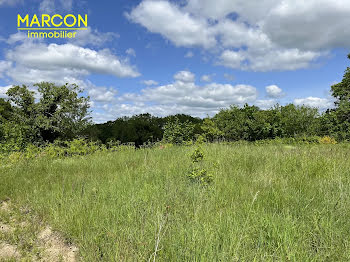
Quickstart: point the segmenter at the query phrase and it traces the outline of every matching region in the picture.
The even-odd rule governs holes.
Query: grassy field
[[[64,235],[66,239],[79,247],[79,254],[82,261],[277,261],[350,261],[350,145],[303,145],[299,146],[275,145],[227,145],[213,144],[203,146],[205,157],[202,165],[213,175],[214,181],[208,187],[190,181],[187,175],[191,169],[191,160],[189,156],[195,147],[178,147],[131,150],[121,152],[99,153],[87,156],[53,160],[42,158],[0,168],[0,200],[10,199],[18,207],[28,206],[43,221]]]

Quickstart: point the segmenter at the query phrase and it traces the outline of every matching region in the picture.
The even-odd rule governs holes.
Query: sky
[[[83,0],[0,0],[0,97],[6,97],[6,91],[13,85],[24,84],[34,91],[33,84],[44,81],[60,84],[75,83],[84,89],[84,95],[90,95],[93,121],[101,123],[123,116],[145,113],[161,116],[182,113],[200,117],[213,116],[220,110],[233,104],[240,106],[245,104],[256,105],[263,109],[269,108],[278,103],[282,105],[290,103],[315,107],[324,110],[333,106],[330,87],[341,80],[345,69],[349,65],[350,29],[349,25],[350,1],[346,0],[189,0],[168,1],[164,0]],[[88,15],[88,30],[79,31],[75,39],[28,39],[26,32],[17,30],[17,14],[25,15],[58,14]]]

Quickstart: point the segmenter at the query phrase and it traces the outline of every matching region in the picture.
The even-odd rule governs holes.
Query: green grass
[[[214,182],[208,187],[191,182],[187,176],[191,168],[190,153],[194,151],[195,147],[173,147],[162,149],[127,150],[123,152],[99,153],[87,156],[53,160],[42,158],[0,168],[0,200],[9,197],[14,204],[30,206],[41,219],[63,233],[66,238],[79,246],[82,261],[153,261],[157,243],[156,261],[350,261],[350,147],[346,145],[285,146],[281,145],[214,145],[203,145],[205,156],[203,166],[214,176]]]

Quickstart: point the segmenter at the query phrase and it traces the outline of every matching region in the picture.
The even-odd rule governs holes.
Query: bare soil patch
[[[27,208],[22,208],[18,209],[14,208],[11,202],[8,200],[0,203],[0,261],[13,260],[38,261],[45,262],[57,262],[55,261],[73,262],[78,261],[78,248],[75,246],[67,243],[59,232],[54,231],[49,225],[42,225],[40,221],[31,221],[30,210]]]

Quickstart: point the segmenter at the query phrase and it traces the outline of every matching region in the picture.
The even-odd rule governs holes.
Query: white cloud
[[[55,4],[53,0],[44,0],[40,3],[39,10],[40,12],[44,14],[51,14],[55,12]]]
[[[46,76],[49,80],[56,79],[60,79],[60,77],[77,77],[81,75],[87,75],[91,73],[113,75],[119,77],[136,77],[140,75],[134,68],[114,55],[107,49],[96,51],[88,48],[84,48],[71,44],[65,44],[61,45],[53,44],[46,45],[46,44],[24,43],[5,53],[7,60],[16,63],[16,66],[7,71],[7,75],[19,82],[23,82],[32,78],[36,82],[41,78]],[[38,76],[38,79],[33,78]]]
[[[177,72],[174,76],[174,79],[179,81],[187,83],[194,82],[195,80],[195,76],[192,72],[186,71],[181,71]]]
[[[13,86],[0,86],[0,98],[5,98],[7,97],[6,92],[9,91],[7,90]]]
[[[257,100],[254,104],[259,107],[259,108],[264,110],[272,108],[277,102],[276,100],[272,99],[269,99],[265,100]]]
[[[299,106],[303,105],[311,107],[314,107],[319,109],[322,110],[333,107],[333,101],[330,99],[315,97],[313,97],[309,96],[311,97],[296,99],[294,99],[294,104]]]
[[[309,67],[310,63],[315,60],[321,56],[321,54],[314,52],[309,51],[303,52],[297,49],[286,49],[284,50],[270,50],[242,51],[237,51],[225,50],[221,55],[217,63],[217,64],[236,69],[250,70],[257,71],[263,71],[261,72],[276,70],[280,71],[285,70],[293,70],[305,68]]]
[[[265,88],[266,92],[268,96],[268,97],[273,98],[279,98],[283,96],[284,96],[284,94],[281,88],[280,88],[276,85],[271,85],[266,87]]]
[[[159,83],[153,80],[146,80],[142,81],[142,83],[148,86],[156,85],[160,84]]]
[[[349,48],[350,44],[350,32],[348,29],[348,21],[350,10],[350,2],[347,0],[311,0],[305,1],[285,0],[278,3],[269,13],[264,19],[262,23],[262,27],[271,40],[282,46],[289,48],[314,49],[325,49],[341,47]]]
[[[16,43],[18,42],[22,42],[26,41],[28,42],[32,40],[27,38],[29,37],[24,33],[20,31],[14,34],[11,34],[7,40],[6,41],[7,43],[11,45]],[[39,41],[40,41],[40,39],[36,39]]]
[[[58,11],[72,11],[73,4],[73,0],[44,0],[40,3],[39,8],[40,13],[45,14],[52,14]]]
[[[209,0],[188,0],[188,4],[185,8],[195,14],[198,15],[216,20],[224,19],[228,15],[234,13],[238,14],[238,20],[242,20],[251,23],[255,23],[261,20],[268,15],[271,10],[283,0],[252,0],[248,1],[236,0],[215,0],[217,1]]]
[[[1,61],[0,59],[0,78],[2,78],[3,77],[5,72],[9,69],[11,68],[12,63],[8,61]]]
[[[239,0],[188,0],[188,4],[185,7],[186,11],[194,14],[197,16],[209,18],[221,21],[228,15],[234,13],[238,14],[235,22],[241,23],[242,22],[252,25],[252,28],[260,28],[270,40],[280,46],[284,46],[288,48],[315,49],[324,49],[340,47],[344,47],[348,48],[350,44],[350,33],[348,29],[348,15],[350,11],[350,2],[346,0],[255,0],[245,1]]]
[[[116,98],[117,93],[118,93],[116,89],[112,88],[103,87],[99,87],[95,86],[89,82],[88,83],[87,88],[85,88],[93,103],[99,102],[106,103],[114,101]]]
[[[142,25],[151,32],[160,34],[177,46],[191,47],[197,46],[212,50],[208,54],[216,57],[217,64],[235,69],[259,71],[286,70],[294,70],[308,68],[320,58],[326,56],[331,49],[341,47],[350,48],[350,32],[348,28],[348,15],[350,11],[350,2],[346,0],[253,0],[249,1],[235,0],[190,0],[181,2],[177,6],[174,2],[162,0],[144,0],[127,15],[131,21]]]
[[[3,5],[15,6],[16,4],[23,3],[23,0],[0,0],[0,6]]]
[[[130,48],[129,47],[126,51],[126,55],[127,53],[128,55],[136,57],[136,53],[134,49]]]
[[[168,39],[178,46],[202,46],[206,48],[212,47],[216,45],[216,41],[215,37],[208,26],[207,21],[203,19],[194,18],[191,14],[183,11],[176,5],[166,1],[158,0],[147,0],[142,2],[126,16],[132,21],[140,24],[147,28],[150,32],[159,33]]]
[[[115,39],[119,37],[119,35],[115,33],[111,32],[108,32],[104,33],[100,32],[96,29],[92,29],[91,27],[88,27],[87,30],[81,30],[77,31],[76,36],[75,38],[70,39],[70,43],[81,46],[84,46],[89,45],[98,47],[102,46],[106,43]]]
[[[232,104],[242,105],[245,103],[254,102],[257,98],[258,94],[256,88],[248,85],[239,85],[233,86],[229,84],[225,84],[211,83],[203,86],[199,86],[194,83],[194,74],[187,71],[181,71],[173,76],[175,80],[172,84],[143,89],[140,93],[128,93],[124,94],[118,98],[119,103],[115,106],[118,114],[124,113],[129,110],[129,114],[147,112],[154,113],[157,115],[166,115],[176,113],[182,113],[191,114],[195,116],[204,116],[207,114],[215,114],[221,108],[225,108]]]
[[[204,75],[201,77],[201,81],[204,82],[211,82],[211,75]]]
[[[262,53],[260,51],[256,54],[253,52],[248,55],[248,58],[250,62],[249,69],[256,71],[269,71],[276,70],[280,71],[285,70],[294,70],[306,68],[310,67],[310,63],[314,61],[322,55],[318,52],[306,51],[301,51],[298,49],[283,49],[281,50],[269,50],[268,52]]]
[[[223,46],[225,47],[240,48],[244,46],[248,48],[259,49],[265,49],[270,48],[274,45],[270,40],[267,35],[258,28],[254,27],[250,27],[242,22],[235,21],[224,19],[217,24],[213,27],[216,33],[219,37]]]
[[[241,63],[245,60],[245,56],[240,52],[236,52],[228,50],[225,50],[221,55],[219,59],[218,64],[221,65],[235,69],[243,67]]]

